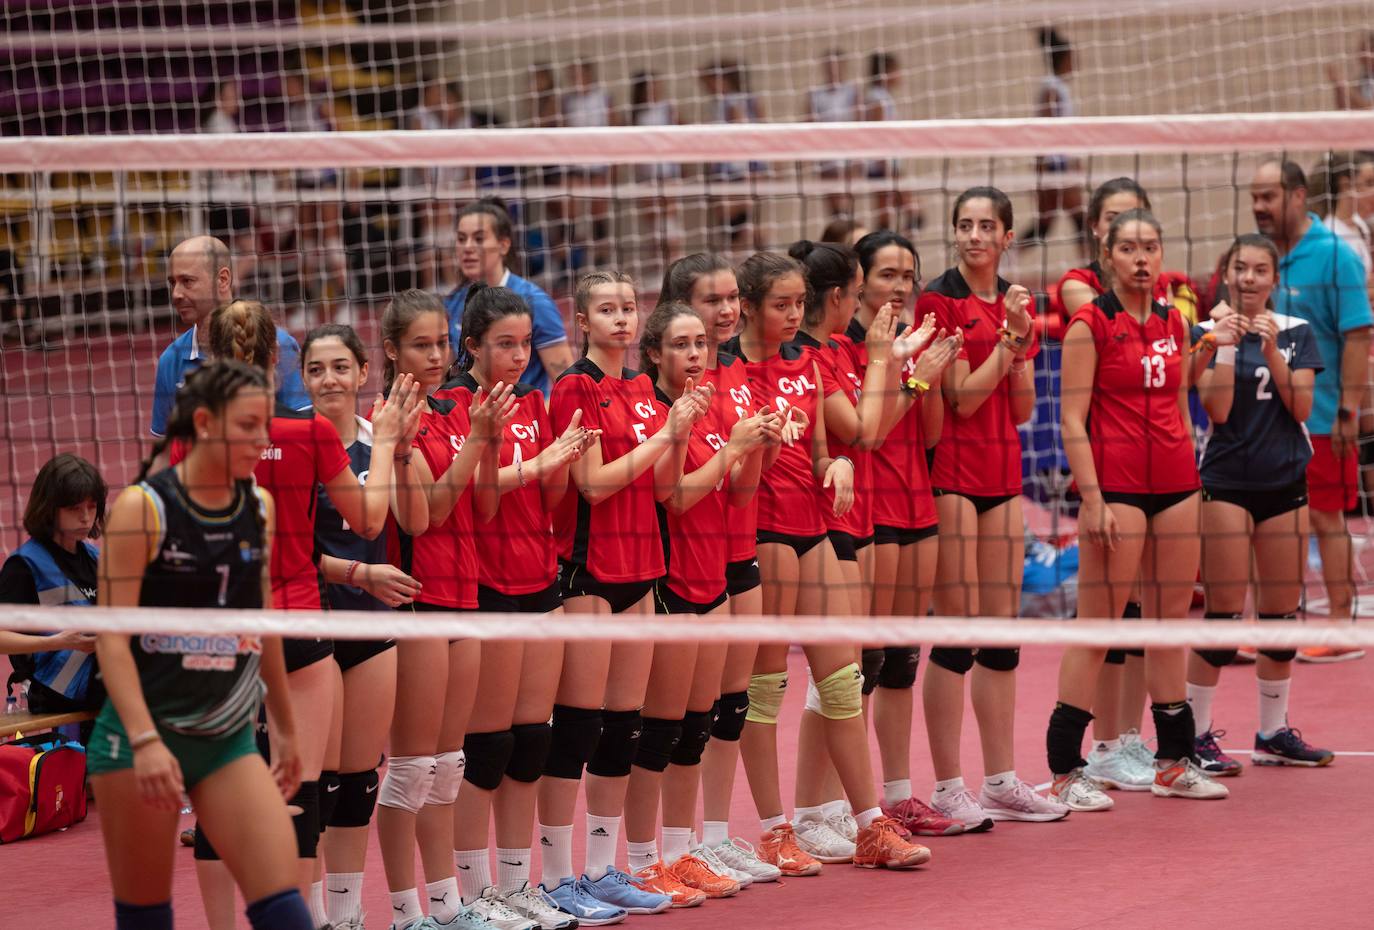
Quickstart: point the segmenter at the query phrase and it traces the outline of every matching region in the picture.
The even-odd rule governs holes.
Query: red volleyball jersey
[[[717,367],[704,371],[703,382],[713,385],[712,413],[719,425],[720,433],[727,439],[738,420],[754,415],[761,408],[752,389],[746,365],[736,356],[722,350],[717,355]],[[726,532],[727,558],[729,562],[752,561],[756,556],[757,547],[756,534],[758,518],[758,493],[750,497],[747,507],[729,509]]]
[[[298,412],[278,402],[269,426],[269,443],[253,473],[257,484],[270,492],[274,500],[276,524],[272,548],[270,570],[274,609],[290,610],[317,610],[322,608],[321,578],[314,557],[315,519],[319,485],[332,481],[351,462],[333,423],[309,409]],[[176,439],[169,445],[169,461],[174,466],[184,459],[188,449],[185,443]]]
[[[897,422],[871,456],[871,480],[872,520],[874,524],[901,529],[923,529],[938,524],[938,519],[930,484],[925,436],[921,419],[921,402],[917,400]],[[865,341],[867,330],[855,316],[845,332],[866,361]],[[904,364],[902,378],[915,371],[915,358]]]
[[[422,589],[416,600],[429,605],[454,609],[476,609],[478,568],[474,538],[472,499],[472,481],[477,480],[475,475],[444,521],[414,538],[398,532],[400,568],[420,582]],[[462,448],[470,429],[468,407],[451,396],[440,397],[436,395],[428,398],[414,446],[424,457],[436,482],[441,480]]]
[[[836,517],[833,508],[834,490],[825,491],[827,503],[823,514],[828,530],[846,533],[859,539],[873,535],[872,504],[872,455],[870,451],[858,449],[837,438],[832,428],[827,428],[828,453],[833,457],[846,456],[854,465],[854,502],[848,513]],[[855,345],[846,334],[837,333],[831,335],[825,344],[816,343],[815,350],[823,360],[822,375],[827,381],[825,393],[826,398],[837,392],[843,393],[851,405],[857,406],[861,395],[867,356],[863,347]],[[799,341],[805,337],[804,333],[798,336]]]
[[[676,514],[660,503],[658,509],[666,568],[665,583],[679,597],[698,604],[710,603],[720,596],[726,589],[727,547],[722,544],[726,537],[727,515],[727,477],[718,482],[715,488],[684,513]],[[713,412],[693,425],[688,441],[683,471],[684,475],[692,474],[708,464],[727,443],[728,437],[719,428],[719,422]],[[656,389],[657,399],[665,410],[671,405],[671,399]]]
[[[1011,374],[1006,375],[971,416],[963,418],[952,410],[946,394],[943,428],[930,471],[931,483],[936,488],[969,495],[994,497],[1021,493],[1021,441],[1011,410]],[[952,333],[961,330],[965,339],[959,355],[975,371],[994,352],[1000,340],[998,333],[1005,319],[1004,296],[1011,284],[999,276],[997,283],[999,295],[995,304],[984,301],[972,292],[956,266],[936,278],[917,300],[917,318],[934,312],[938,326]],[[1033,315],[1027,357],[1033,357],[1039,349]]]
[[[593,506],[572,486],[553,517],[559,557],[586,566],[595,579],[607,584],[650,580],[663,576],[664,568],[654,492],[654,470],[651,466],[630,484]],[[613,462],[632,451],[666,424],[667,410],[655,401],[653,384],[645,374],[625,368],[619,377],[608,376],[586,357],[575,362],[559,377],[552,392],[550,414],[554,432],[565,431],[575,410],[582,409],[582,426],[602,430],[600,445],[603,463]]]
[[[513,596],[543,591],[556,581],[557,569],[551,515],[545,510],[539,481],[531,479],[526,486],[513,488],[501,495],[497,512],[491,521],[475,520],[479,584],[502,593]],[[500,453],[501,468],[533,460],[555,439],[541,392],[529,385],[517,384],[514,391],[518,401],[515,415],[504,431]],[[435,396],[450,396],[466,410],[479,386],[469,373],[465,372],[444,386]]]
[[[1178,397],[1184,374],[1187,341],[1185,324],[1178,310],[1157,300],[1143,326],[1127,313],[1111,290],[1076,312],[1069,325],[1082,321],[1090,327],[1098,356],[1088,423],[1088,430],[1100,487],[1105,491],[1165,494],[1194,490],[1200,486],[1191,433],[1179,409]]]
[[[778,354],[764,361],[752,362],[743,356],[737,337],[726,345],[727,350],[745,361],[753,392],[760,404],[767,404],[785,417],[790,406],[800,409],[809,420],[806,430],[794,444],[782,446],[774,463],[762,474],[758,491],[758,529],[796,536],[811,537],[823,534],[827,528],[822,512],[829,506],[822,493],[821,482],[813,473],[811,442],[825,385],[823,376],[817,379],[818,353],[794,341],[781,346]]]

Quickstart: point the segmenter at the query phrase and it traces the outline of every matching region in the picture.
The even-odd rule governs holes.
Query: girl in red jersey
[[[582,276],[575,292],[576,322],[586,337],[586,353],[558,378],[549,410],[555,431],[566,430],[580,410],[582,425],[601,432],[570,468],[571,485],[554,518],[561,590],[567,610],[575,613],[651,613],[653,584],[665,571],[655,509],[656,489],[673,487],[681,477],[684,445],[691,427],[709,408],[710,388],[692,386],[668,409],[656,403],[650,378],[623,365],[638,330],[638,312],[631,278],[612,270]],[[545,888],[564,909],[587,921],[613,922],[617,911],[658,912],[672,905],[672,898],[643,890],[613,864],[628,779],[643,725],[641,714],[653,653],[653,643],[568,643],[552,719],[553,737],[538,800]],[[571,866],[571,829],[577,785],[587,765],[588,840],[584,875],[576,879]]]
[[[359,485],[337,430],[327,418],[312,411],[296,412],[279,406],[270,424],[271,446],[262,454],[254,479],[276,498],[279,528],[272,556],[273,606],[279,609],[319,610],[321,606],[319,575],[313,560],[318,488],[325,488],[338,511],[363,539],[377,537],[386,523],[392,480],[391,458],[403,436],[405,398],[399,394],[380,408],[374,438],[387,462],[380,462],[373,485]],[[303,890],[314,884],[321,819],[320,782],[337,695],[342,687],[337,665],[328,661],[334,648],[329,640],[286,640],[282,644],[301,739],[302,785],[292,804],[302,811],[296,818],[301,859]],[[238,300],[216,310],[210,318],[210,351],[213,356],[246,362],[270,373],[275,371],[277,348],[275,322],[260,302]],[[207,896],[207,907],[215,907],[221,917],[232,912],[232,902],[213,890]],[[224,889],[228,886],[222,871],[206,866],[204,887]],[[197,859],[208,862],[217,858],[208,843],[197,837]],[[311,895],[311,906],[323,920],[322,892]]]
[[[1112,289],[1076,313],[1064,341],[1062,433],[1073,476],[1081,494],[1079,616],[1119,617],[1137,575],[1143,584],[1145,617],[1186,617],[1199,560],[1199,484],[1188,410],[1188,330],[1179,312],[1153,297],[1163,257],[1161,226],[1147,210],[1128,210],[1114,219],[1105,240],[1112,279]],[[1146,672],[1158,742],[1154,795],[1199,798],[1226,797],[1227,789],[1204,773],[1194,761],[1194,719],[1185,698],[1185,653],[1177,648],[1146,649]],[[1065,650],[1059,677],[1059,700],[1051,716],[1047,740],[1053,795],[1074,810],[1104,810],[1113,803],[1085,773],[1080,743],[1092,715],[1087,711],[1106,649],[1076,646]]]
[[[927,450],[938,440],[942,426],[941,375],[956,356],[962,343],[962,330],[936,334],[933,316],[923,319],[914,336],[919,341],[933,339],[926,350],[906,360],[898,376],[899,390],[890,396],[879,431],[885,438],[872,454],[872,500],[875,537],[871,610],[874,616],[925,616],[935,575],[937,518],[927,471]],[[934,812],[912,794],[910,767],[913,696],[919,653],[914,645],[864,649],[863,668],[884,775],[883,810],[917,836],[940,836],[962,832],[963,826]],[[866,235],[856,246],[863,278],[858,307],[845,332],[855,346],[862,344],[884,310],[902,320],[911,314],[910,302],[919,288],[919,257],[912,242],[895,232],[881,231]]]
[[[378,828],[396,930],[401,930],[423,919],[414,871],[414,850],[418,839],[425,874],[430,919],[442,927],[465,919],[452,863],[453,807],[461,777],[461,748],[478,681],[479,645],[474,640],[406,639],[398,643],[398,689],[386,776],[378,791]],[[419,492],[395,502],[397,535],[394,544],[400,564],[422,587],[407,611],[476,610],[478,572],[473,529],[473,494],[495,496],[498,440],[516,405],[510,388],[498,382],[490,393],[480,391],[466,408],[452,399],[429,396],[411,447],[398,453],[403,464],[415,470]],[[443,306],[433,294],[409,289],[395,296],[382,316],[381,329],[385,355],[384,386],[409,374],[427,394],[440,386],[449,365],[448,322]]]
[[[626,799],[626,831],[631,869],[645,887],[674,896],[675,905],[732,895],[752,876],[737,876],[706,847],[691,848],[697,790],[697,767],[708,739],[713,706],[718,696],[726,649],[719,643],[656,643],[643,712],[644,726]],[[727,434],[714,412],[697,420],[679,454],[684,455],[683,476],[675,486],[659,488],[659,517],[667,574],[656,583],[655,611],[661,614],[709,614],[727,611],[726,547],[722,545],[734,508],[745,508],[757,487],[762,454],[770,435],[780,438],[781,422],[768,411],[735,420]],[[640,350],[644,371],[655,380],[657,401],[666,408],[704,376],[708,339],[703,322],[686,303],[662,302],[646,320]],[[661,859],[655,839],[660,795],[663,803],[664,847]]]
[[[548,723],[556,692],[564,648],[560,640],[523,642],[490,641],[483,644],[476,699],[464,741],[464,786],[454,806],[455,855],[461,895],[479,917],[506,927],[523,917],[548,930],[576,924],[540,890],[528,886],[537,785],[546,761],[551,731]],[[480,609],[491,612],[562,613],[550,515],[567,491],[569,465],[597,435],[581,426],[577,411],[561,436],[554,436],[540,390],[516,383],[516,411],[502,434],[498,478],[499,504],[493,512],[478,512],[475,529],[479,552],[478,600]],[[466,406],[473,396],[502,382],[515,384],[532,357],[532,312],[523,299],[512,290],[476,283],[469,289],[462,319],[463,346],[455,376],[440,393]],[[492,881],[488,829],[494,807],[499,880]]]
[[[760,481],[759,553],[764,592],[764,612],[778,615],[840,613],[850,609],[835,551],[827,536],[823,510],[828,507],[841,516],[853,503],[853,464],[845,458],[833,458],[828,452],[823,401],[826,385],[815,351],[794,342],[803,318],[808,291],[804,267],[792,257],[761,252],[746,260],[738,271],[745,325],[742,333],[726,347],[746,362],[755,394],[784,417],[784,447]],[[829,752],[857,816],[856,866],[909,868],[928,860],[930,851],[909,842],[896,822],[882,815],[871,782],[862,712],[862,676],[850,645],[810,645],[805,650],[816,682]],[[762,857],[790,875],[817,875],[822,864],[797,847],[794,831],[783,812],[777,769],[776,726],[787,681],[787,644],[761,645],[749,689],[750,702],[742,747],[763,829]],[[832,486],[836,489],[833,505],[824,495]]]
[[[739,290],[733,266],[723,257],[712,253],[696,253],[673,262],[665,272],[659,300],[686,302],[702,320],[707,334],[707,350],[702,380],[714,388],[711,414],[719,420],[722,430],[760,410],[744,363],[719,347],[734,338],[741,317]],[[702,760],[703,844],[727,865],[759,882],[776,881],[781,874],[776,867],[758,858],[752,844],[741,838],[730,838],[728,823],[739,752],[739,743],[748,707],[748,687],[758,646],[751,642],[731,642],[726,649],[715,719]],[[727,603],[733,616],[755,616],[762,612],[762,592],[757,555],[758,496],[752,493],[746,506],[731,512],[726,531],[726,579]],[[781,435],[763,450],[759,469],[766,470],[777,456]]]
[[[999,261],[1014,237],[1010,198],[994,187],[977,187],[964,191],[955,201],[951,217],[959,263],[932,281],[919,298],[917,311],[934,313],[941,327],[965,333],[961,355],[944,374],[945,427],[930,470],[940,524],[934,610],[940,615],[1015,617],[1019,611],[1025,532],[1021,501],[1021,448],[1017,425],[1030,419],[1035,400],[1034,374],[1027,358],[1037,352],[1028,291],[999,277]],[[1017,648],[933,647],[922,693],[936,781],[931,807],[973,829],[994,820],[1051,821],[1068,815],[1066,806],[1039,795],[1015,775],[1013,749]],[[960,750],[964,705],[964,677],[972,670],[971,694],[981,736],[985,777],[977,798],[964,787]]]

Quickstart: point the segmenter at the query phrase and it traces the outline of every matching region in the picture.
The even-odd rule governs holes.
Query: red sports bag
[[[70,743],[39,745],[12,743],[0,745],[0,844],[67,828],[85,819],[87,813],[86,790],[86,754],[80,746]]]

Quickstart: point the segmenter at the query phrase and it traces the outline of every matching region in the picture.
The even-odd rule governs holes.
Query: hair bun
[[[805,262],[809,255],[816,249],[817,245],[814,241],[807,239],[803,239],[795,242],[789,247],[788,254],[791,257],[799,261]]]

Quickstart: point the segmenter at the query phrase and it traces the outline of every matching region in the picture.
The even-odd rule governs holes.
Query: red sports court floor
[[[1374,860],[1374,821],[1363,793],[1374,780],[1374,658],[1332,666],[1298,666],[1293,696],[1293,721],[1311,741],[1343,753],[1330,768],[1315,770],[1251,768],[1228,783],[1234,794],[1224,802],[1198,802],[1116,793],[1117,808],[1103,814],[1076,814],[1054,824],[1000,824],[988,834],[928,840],[934,852],[932,863],[913,873],[870,872],[846,866],[826,866],[824,875],[751,888],[732,900],[710,902],[698,909],[629,919],[626,925],[674,930],[728,926],[795,928],[1095,928],[1133,930],[1198,926],[1364,928],[1374,925],[1370,862]],[[113,926],[96,808],[89,819],[67,832],[0,847],[0,928]],[[1022,776],[1044,781],[1044,726],[1052,704],[1058,651],[1027,649],[1020,682],[1017,751]],[[1256,717],[1253,668],[1228,668],[1215,706],[1218,725],[1230,731],[1225,747],[1246,748]],[[179,928],[203,928],[189,848],[177,860],[175,903]],[[370,927],[385,929],[390,909],[374,840],[365,894]],[[780,732],[786,792],[795,771],[795,728],[804,689],[792,687]],[[741,773],[733,813],[733,830],[747,837],[757,831],[757,820]],[[920,714],[913,739],[913,775],[919,792],[929,792],[931,775]],[[966,725],[964,758],[969,774],[978,773],[977,738],[970,712]],[[793,654],[792,682],[804,681],[801,656]]]

